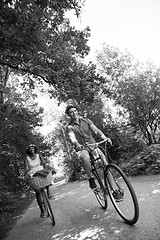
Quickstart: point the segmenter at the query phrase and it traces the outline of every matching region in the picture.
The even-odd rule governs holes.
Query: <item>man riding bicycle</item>
[[[95,180],[94,182],[94,177],[92,176],[90,160],[89,151],[89,149],[85,148],[86,149],[82,149],[82,145],[95,143],[95,141],[92,135],[92,133],[94,133],[103,140],[106,139],[112,146],[112,142],[111,139],[105,136],[102,131],[95,126],[92,121],[86,118],[82,118],[78,113],[77,107],[73,105],[68,105],[65,112],[70,118],[70,122],[67,126],[67,134],[71,142],[74,146],[77,152],[82,163],[83,168],[89,178],[89,185],[91,189],[95,189],[96,187]],[[96,148],[92,153],[95,155],[99,154],[104,164],[107,165],[106,159],[104,155],[100,149]]]

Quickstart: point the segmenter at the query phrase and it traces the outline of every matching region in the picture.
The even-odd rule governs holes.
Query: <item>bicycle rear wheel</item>
[[[44,189],[43,188],[43,193],[42,191],[44,203],[45,209],[46,210],[48,215],[50,218],[52,222],[53,227],[55,224],[55,220],[51,205],[47,195]]]
[[[108,205],[107,197],[107,193],[106,188],[104,182],[104,172],[103,168],[99,168],[97,169],[93,169],[92,172],[93,173],[96,185],[97,186],[95,190],[94,188],[94,193],[100,205],[103,209],[106,209]]]
[[[139,217],[139,207],[136,195],[134,190],[130,182],[126,176],[121,169],[117,166],[113,164],[109,164],[106,169],[106,175],[107,179],[108,191],[110,198],[116,210],[121,217],[127,224],[132,225],[136,223],[138,221]],[[115,199],[114,192],[115,194],[115,190],[118,191],[119,196],[118,199]]]

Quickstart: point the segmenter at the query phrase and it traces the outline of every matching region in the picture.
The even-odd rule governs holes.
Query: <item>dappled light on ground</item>
[[[103,210],[98,203],[94,194],[89,188],[85,181],[78,184],[75,183],[76,189],[72,190],[70,188],[70,184],[65,186],[60,192],[58,190],[54,195],[55,199],[55,203],[61,201],[62,208],[65,207],[65,214],[67,215],[67,220],[64,215],[63,223],[66,219],[65,228],[59,229],[59,225],[62,221],[62,219],[57,219],[57,223],[56,227],[60,230],[55,233],[57,234],[52,234],[51,240],[94,240],[99,239],[110,240],[114,239],[120,235],[123,229],[123,223],[125,222],[121,221],[120,227],[118,227],[119,219],[113,208],[111,209]],[[57,217],[60,210],[57,209]],[[63,204],[65,201],[65,206]]]
[[[151,187],[150,191],[142,194],[139,194],[138,200],[140,201],[138,202],[143,202],[147,200],[154,198],[152,197],[157,198],[157,197],[160,198],[160,183],[152,183],[151,181],[150,186]]]
[[[90,228],[92,227],[88,228],[87,228],[79,232],[76,232],[76,229],[73,228],[69,230],[66,229],[55,235],[50,239],[55,240],[94,240],[103,239],[108,240],[115,239],[115,236],[119,237],[118,236],[121,232],[124,229],[122,228],[117,229],[114,227],[111,228],[113,238],[107,237],[107,235],[105,229],[102,227],[96,227]]]
[[[160,194],[160,183],[156,184],[154,184],[153,187],[154,189],[152,191],[153,194]]]
[[[77,193],[73,191],[71,192],[66,192],[62,194],[59,194],[55,196],[55,200],[60,200],[60,199],[65,197],[68,196],[72,196],[76,194]]]
[[[159,240],[160,232],[159,228],[160,220],[160,216],[159,205],[158,205],[160,197],[160,176],[132,178],[132,182],[139,200],[140,212],[140,217],[138,221],[135,225],[131,226],[125,223],[117,213],[108,197],[108,208],[105,210],[101,208],[93,192],[89,188],[88,181],[67,183],[51,187],[51,190],[54,197],[51,201],[56,222],[56,224],[53,228],[50,218],[41,219],[39,216],[40,213],[35,199],[17,223],[17,227],[11,232],[9,237],[5,240],[18,240],[16,239],[25,240],[74,240],[126,240]]]

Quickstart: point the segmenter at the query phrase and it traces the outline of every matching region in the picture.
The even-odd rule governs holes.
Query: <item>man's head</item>
[[[68,105],[66,108],[66,109],[65,113],[73,120],[74,120],[78,118],[78,111],[76,106],[74,105]]]

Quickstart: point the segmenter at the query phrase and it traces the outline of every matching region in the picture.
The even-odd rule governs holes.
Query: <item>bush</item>
[[[160,144],[156,144],[148,146],[147,147],[133,158],[132,159],[128,159],[128,163],[124,162],[122,162],[121,167],[126,174],[129,175],[149,174],[159,174],[160,172]]]

